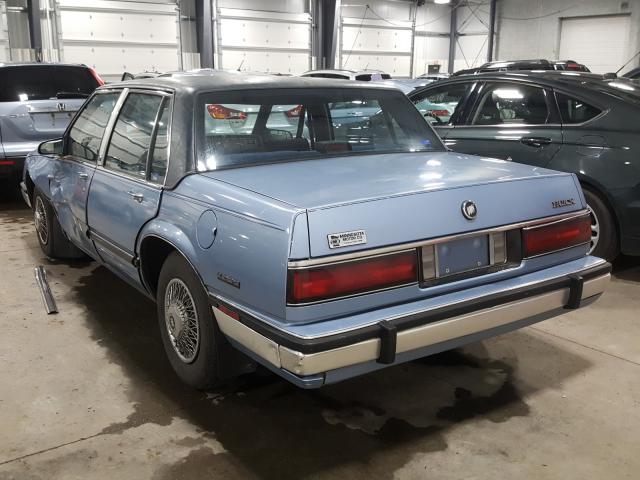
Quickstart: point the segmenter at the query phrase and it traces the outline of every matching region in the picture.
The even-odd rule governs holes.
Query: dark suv
[[[0,64],[0,179],[12,178],[18,180],[22,171],[25,156],[36,148],[43,141],[61,136],[75,113],[89,95],[100,85],[105,84],[92,68],[82,65],[51,64],[43,63],[32,63],[28,64]]]
[[[581,184],[587,201],[592,211],[592,254],[612,260],[618,252],[640,256],[640,85],[625,79],[607,79],[600,75],[578,72],[540,71],[535,72],[500,72],[454,77],[411,92],[408,96],[433,125],[448,147],[455,151],[514,161],[547,168],[575,173]],[[557,201],[579,201],[570,198]]]

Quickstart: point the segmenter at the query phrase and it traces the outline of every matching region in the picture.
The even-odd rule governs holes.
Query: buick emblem
[[[471,220],[475,219],[477,215],[477,208],[474,202],[468,200],[463,202],[461,206],[461,210],[463,215],[466,219]]]

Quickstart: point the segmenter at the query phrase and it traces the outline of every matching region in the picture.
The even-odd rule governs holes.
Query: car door
[[[140,282],[135,259],[136,238],[142,226],[157,214],[167,166],[171,96],[163,92],[125,89],[123,101],[111,130],[105,150],[103,163],[97,167],[92,182],[88,200],[87,217],[91,238],[98,253],[104,262],[135,282]]]
[[[447,145],[455,151],[514,161],[536,166],[545,166],[550,162],[562,146],[562,131],[552,91],[541,87],[522,83],[503,81],[491,81],[478,86],[473,103],[466,117],[463,125],[458,125],[447,137]]]
[[[100,92],[91,97],[77,116],[64,138],[63,153],[55,164],[49,182],[52,202],[57,213],[59,223],[71,241],[89,253],[95,253],[92,242],[87,237],[86,209],[88,192],[95,170],[107,125],[122,92],[118,90]]]
[[[467,82],[457,82],[439,86],[435,86],[420,90],[409,95],[409,97],[419,111],[429,122],[446,144],[447,139],[451,131],[454,129],[455,125],[462,116],[466,103],[472,92],[474,87],[475,81],[469,81]]]

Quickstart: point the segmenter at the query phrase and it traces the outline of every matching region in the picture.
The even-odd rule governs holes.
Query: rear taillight
[[[89,67],[89,70],[94,79],[96,80],[99,86],[105,85],[105,83],[104,81],[99,75],[96,71],[95,69]]]
[[[288,303],[297,304],[329,299],[417,282],[417,256],[416,251],[409,251],[362,260],[297,270],[289,270]]]
[[[523,235],[524,257],[530,257],[555,251],[587,243],[591,238],[591,220],[589,214],[579,217],[539,226],[527,228],[523,229]]]
[[[15,163],[14,161],[10,160],[0,160],[0,166],[7,166],[14,165]]]
[[[285,116],[289,118],[297,118],[300,116],[303,106],[301,105],[297,105],[297,106],[287,111],[285,111]]]
[[[449,112],[448,111],[443,109],[444,110],[429,110],[428,113],[437,116],[448,116],[449,114]]]
[[[247,116],[245,112],[229,108],[221,105],[215,104],[207,105],[207,110],[209,114],[213,119],[220,120],[246,120]]]

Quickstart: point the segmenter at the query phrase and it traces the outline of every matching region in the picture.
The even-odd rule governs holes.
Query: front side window
[[[526,85],[507,83],[492,83],[485,86],[480,95],[475,109],[471,117],[471,125],[534,124],[538,125],[550,123],[550,112],[547,104],[545,92],[542,88]]]
[[[592,119],[599,115],[603,111],[591,105],[590,105],[583,101],[561,93],[556,93],[556,96],[561,117],[563,124],[580,124]]]
[[[400,91],[378,89],[328,89],[299,89],[260,91],[202,95],[197,109],[196,126],[199,145],[198,170],[207,170],[286,161],[298,161],[330,156],[444,150],[441,142]]]
[[[434,126],[449,124],[453,120],[454,114],[461,108],[462,102],[466,95],[470,87],[471,83],[458,83],[431,89],[428,91],[411,98],[419,112]]]
[[[163,99],[163,96],[139,93],[129,93],[118,115],[106,154],[104,167],[135,177],[146,178],[146,167],[156,118]]]
[[[109,119],[121,92],[111,92],[96,95],[89,100],[71,128],[67,140],[67,154],[82,160],[93,162],[97,161],[101,143]]]

